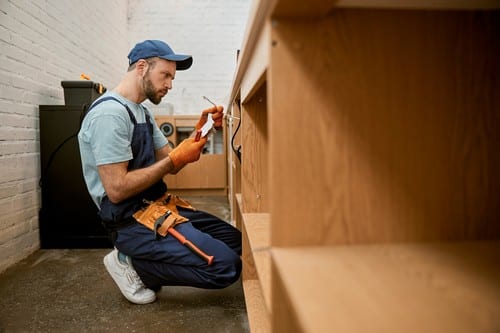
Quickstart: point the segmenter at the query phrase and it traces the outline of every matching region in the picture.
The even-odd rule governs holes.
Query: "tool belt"
[[[154,232],[156,237],[162,236],[165,237],[168,233],[169,228],[173,227],[178,224],[188,221],[189,220],[179,214],[177,207],[188,209],[195,211],[196,210],[189,202],[171,194],[167,193],[155,201],[145,201],[146,205],[138,211],[133,214],[133,218]]]

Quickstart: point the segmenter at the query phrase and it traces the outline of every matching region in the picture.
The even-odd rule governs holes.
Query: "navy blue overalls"
[[[132,215],[145,204],[143,199],[154,200],[165,194],[167,187],[161,180],[145,191],[118,204],[114,204],[105,196],[102,202],[99,214],[106,228],[111,231],[112,241],[118,250],[132,258],[132,264],[145,285],[152,290],[159,290],[161,286],[172,285],[178,285],[212,289],[226,287],[238,280],[241,270],[241,232],[229,224],[210,214],[200,211],[193,211],[179,207],[179,214],[190,220],[174,227],[202,250],[208,254],[215,257],[213,262],[210,266],[172,236],[156,238],[154,232],[134,220]],[[88,110],[107,100],[113,100],[123,105],[127,111],[134,127],[131,145],[133,155],[133,159],[129,162],[128,169],[132,170],[149,166],[156,162],[153,140],[153,126],[146,112],[146,123],[137,123],[136,119],[128,106],[112,96],[106,96],[96,101]]]

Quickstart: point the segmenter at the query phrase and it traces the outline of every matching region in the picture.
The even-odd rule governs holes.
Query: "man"
[[[205,261],[169,234],[163,238],[133,218],[136,213],[164,195],[167,189],[162,179],[168,173],[175,174],[187,164],[197,161],[207,139],[190,137],[182,142],[174,149],[170,148],[147,108],[141,103],[147,99],[158,105],[171,88],[177,70],[186,70],[192,65],[192,56],[177,54],[163,41],[147,40],[138,44],[130,51],[128,72],[115,89],[98,98],[89,109],[84,119],[78,136],[84,176],[89,192],[99,209],[99,214],[105,226],[111,233],[115,249],[104,258],[104,265],[122,293],[131,303],[142,304],[153,302],[162,286],[179,285],[203,288],[224,288],[235,282],[239,277],[241,270],[241,233],[229,224],[207,213],[177,206],[178,214],[189,221],[176,225],[175,229],[202,250],[215,258],[212,265]],[[216,127],[222,126],[223,106],[215,106],[203,111],[195,128],[200,129],[211,113]]]

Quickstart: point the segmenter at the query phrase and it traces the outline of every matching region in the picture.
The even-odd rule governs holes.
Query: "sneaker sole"
[[[113,260],[110,255],[109,259],[107,254],[103,260],[104,265],[108,273],[111,277],[117,286],[124,297],[130,302],[136,304],[142,305],[151,303],[155,301],[156,300],[156,296],[154,293],[150,300],[148,298],[140,300],[136,300],[132,298],[122,291],[111,270],[108,266],[112,265],[112,263],[110,263],[110,260]]]

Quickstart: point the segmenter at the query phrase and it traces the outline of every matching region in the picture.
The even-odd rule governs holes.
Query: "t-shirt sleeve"
[[[128,114],[121,110],[114,112],[104,112],[98,115],[98,110],[93,110],[95,113],[84,132],[83,138],[90,144],[97,166],[99,165],[122,162],[131,160],[133,156],[130,144],[131,140],[129,127],[133,126],[128,119]]]

